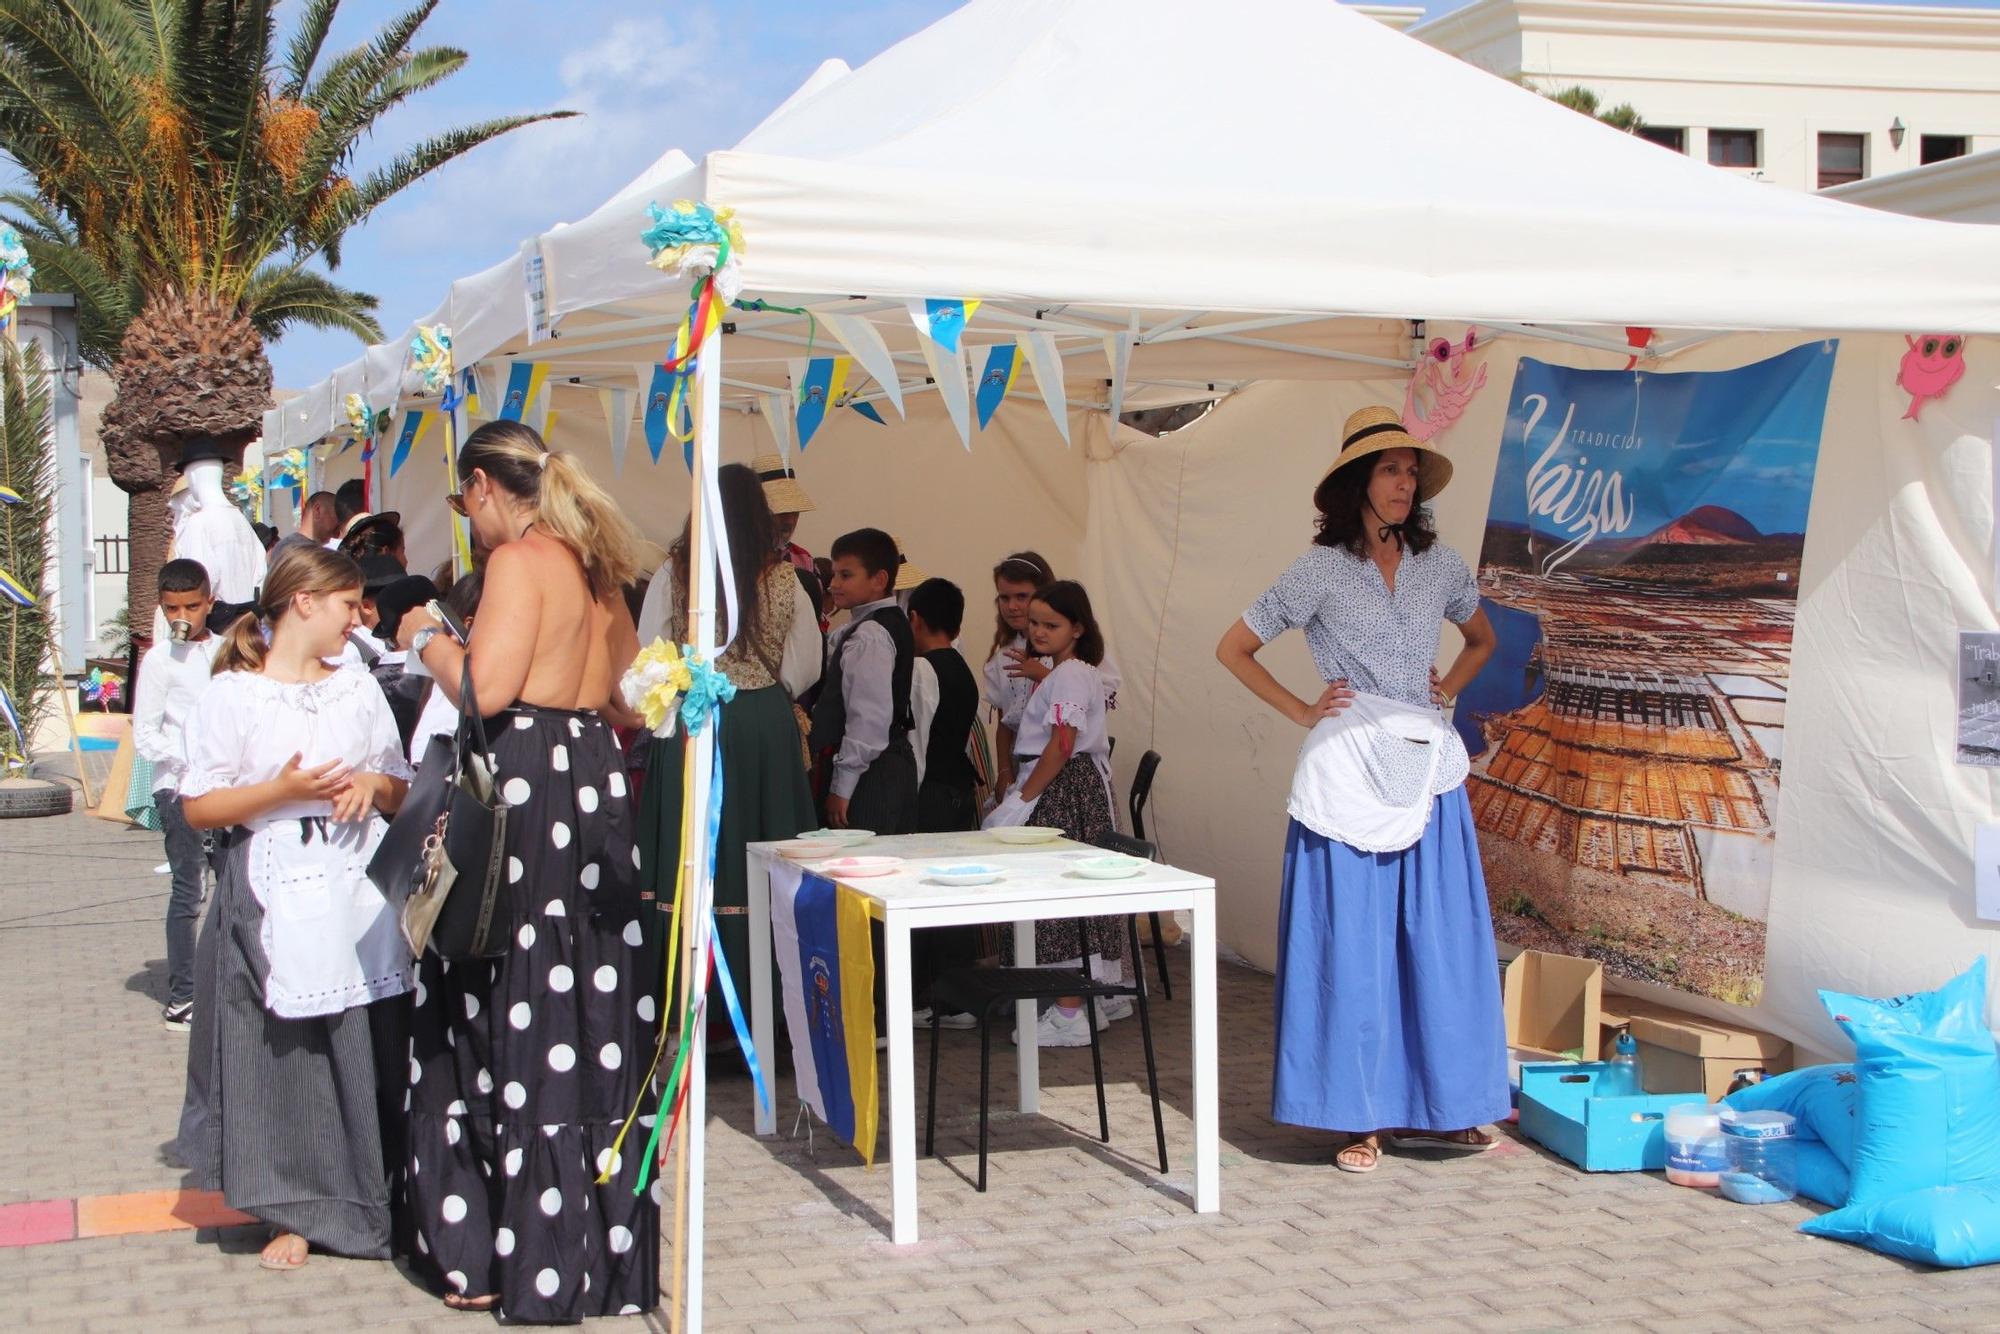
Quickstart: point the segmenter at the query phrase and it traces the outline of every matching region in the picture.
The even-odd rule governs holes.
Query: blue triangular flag
[[[654,365],[643,420],[645,435],[653,462],[658,463],[666,441],[668,432],[668,413],[673,387],[673,374],[660,365]]]
[[[879,425],[886,425],[885,420],[872,403],[864,401],[856,401],[849,404],[852,409],[866,418]]]

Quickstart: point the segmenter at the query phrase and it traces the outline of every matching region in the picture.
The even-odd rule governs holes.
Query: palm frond
[[[244,297],[244,310],[258,331],[267,340],[277,340],[287,328],[295,325],[318,329],[347,331],[366,342],[380,342],[385,335],[372,313],[380,305],[376,297],[340,286],[327,276],[289,263],[275,263],[264,266],[253,278]]]
[[[308,84],[330,31],[341,0],[308,0],[287,51],[284,78],[278,89],[278,95],[291,100],[299,100]]]

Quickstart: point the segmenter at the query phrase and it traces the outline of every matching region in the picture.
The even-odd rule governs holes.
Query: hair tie
[[[545,470],[552,455],[552,451],[545,451],[537,456],[537,465],[539,470]]]

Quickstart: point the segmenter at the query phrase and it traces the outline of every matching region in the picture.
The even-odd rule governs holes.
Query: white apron
[[[377,813],[354,822],[310,821],[311,837],[302,841],[302,821],[281,819],[253,832],[245,855],[248,886],[263,912],[261,942],[269,967],[264,996],[265,1008],[282,1019],[325,1016],[410,990],[414,965],[399,927],[400,907],[370,881],[365,869],[388,825]]]
[[[1448,726],[1441,712],[1358,691],[1347,709],[1321,721],[1307,734],[1295,770],[1287,810],[1297,822],[1325,837],[1371,853],[1398,852],[1415,844],[1424,833],[1433,805],[1433,785],[1444,750]]]

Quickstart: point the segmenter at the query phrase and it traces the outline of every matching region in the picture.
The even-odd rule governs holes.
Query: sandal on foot
[[[1365,1174],[1378,1169],[1380,1161],[1380,1148],[1372,1136],[1358,1138],[1348,1143],[1337,1152],[1334,1159],[1334,1166],[1340,1171],[1355,1174]]]
[[[302,1268],[307,1262],[310,1246],[303,1237],[290,1233],[282,1233],[273,1236],[260,1256],[260,1267],[277,1272],[290,1272]],[[296,1246],[288,1244],[279,1255],[274,1256],[272,1249],[281,1242],[296,1242]]]
[[[444,1295],[443,1302],[448,1309],[479,1313],[493,1312],[498,1304],[498,1295],[466,1296],[457,1292]]]
[[[1389,1145],[1397,1150],[1425,1150],[1467,1154],[1482,1153],[1491,1149],[1498,1143],[1498,1138],[1476,1127],[1455,1131],[1428,1131],[1406,1130],[1388,1134],[1386,1138]]]

